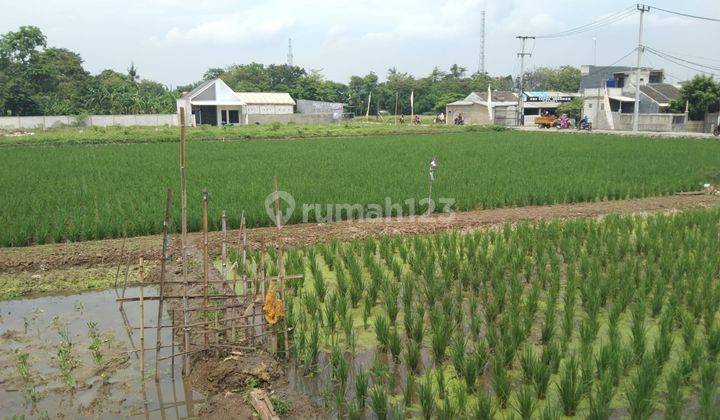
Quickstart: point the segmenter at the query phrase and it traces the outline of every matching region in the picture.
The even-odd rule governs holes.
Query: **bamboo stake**
[[[172,310],[170,314],[171,316],[171,352],[172,356],[171,363],[171,376],[174,382],[175,376],[175,337],[176,331],[175,314],[175,310]],[[173,382],[173,388],[174,384]]]
[[[245,217],[243,212],[241,216],[241,221],[242,243],[243,248],[242,251],[242,280],[244,284],[244,294],[247,295],[249,294],[249,288],[247,272],[246,263],[247,265],[247,233]]]
[[[159,382],[156,382],[155,384],[157,396],[158,396],[158,403],[159,407],[158,408],[160,412],[161,420],[165,420],[166,418],[165,411],[166,405],[164,402],[161,389]]]
[[[184,325],[189,323],[187,292],[188,269],[187,250],[187,199],[186,176],[185,121],[185,111],[184,107],[180,107],[179,111],[180,133],[180,155],[181,177],[181,207],[182,251],[183,279],[186,283],[183,287],[183,307],[184,311],[183,322]],[[186,351],[190,349],[190,337],[188,328],[183,328],[184,334],[184,346]],[[186,375],[190,373],[190,365],[188,357],[183,357],[183,371]]]
[[[265,246],[265,242],[264,238],[261,238],[260,251],[260,263],[259,272],[260,292],[261,294],[260,299],[261,309],[260,316],[264,321],[263,311],[265,304],[265,292],[266,294],[265,285]],[[264,326],[261,326],[261,336],[265,330]],[[255,313],[255,306],[253,303],[253,313]]]
[[[207,189],[204,189],[202,193],[203,209],[203,264],[204,286],[204,290],[205,298],[203,304],[206,309],[209,304],[208,296],[209,270],[208,241],[208,194]],[[209,341],[208,333],[204,333],[204,341],[205,347],[208,347]]]
[[[278,180],[277,176],[274,176],[273,179],[274,202],[275,210],[275,220],[276,226],[279,230],[281,228],[280,215],[279,190],[278,192]]]
[[[282,301],[287,309],[287,304],[286,300],[284,276],[285,275],[284,258],[284,250],[281,242],[279,249],[278,258],[279,271],[280,283],[280,292]],[[285,356],[286,361],[289,357],[289,336],[287,328],[288,327],[287,320],[287,312],[283,318],[284,332],[284,348]]]
[[[227,236],[227,229],[226,231],[227,226],[226,211],[224,210],[222,211],[221,220],[222,237],[221,242],[221,256],[222,270],[223,280],[227,280],[227,250],[226,246]]]
[[[155,381],[159,382],[159,363],[160,349],[162,345],[161,332],[161,323],[163,316],[164,285],[166,272],[166,262],[168,257],[167,252],[169,241],[168,233],[169,227],[169,218],[170,208],[172,204],[172,192],[169,187],[167,190],[166,202],[163,225],[163,238],[159,289],[158,312],[157,318],[156,341],[155,374]]]
[[[140,317],[141,325],[144,325],[144,272],[143,259],[144,258],[140,257],[139,264],[139,270],[140,284],[139,295]],[[141,327],[140,332],[140,374],[141,380],[144,384],[145,352],[145,329]]]

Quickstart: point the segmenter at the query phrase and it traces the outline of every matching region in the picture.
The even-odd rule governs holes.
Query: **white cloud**
[[[161,39],[153,38],[154,43],[176,45],[205,43],[224,44],[248,44],[286,31],[294,25],[295,19],[289,16],[278,15],[274,16],[264,16],[259,13],[234,13],[217,17],[207,18],[201,23],[186,29],[175,27],[171,28]]]

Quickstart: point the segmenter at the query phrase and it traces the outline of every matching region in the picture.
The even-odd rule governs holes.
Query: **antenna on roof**
[[[292,39],[290,38],[288,38],[288,45],[287,64],[289,66],[293,66],[293,60],[292,43]]]

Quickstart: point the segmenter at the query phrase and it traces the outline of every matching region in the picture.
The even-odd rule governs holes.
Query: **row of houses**
[[[203,82],[191,91],[183,93],[182,97],[177,100],[177,109],[179,113],[182,108],[184,113],[186,124],[191,126],[208,125],[227,125],[248,124],[264,122],[288,122],[292,121],[303,122],[319,122],[336,120],[341,118],[344,104],[338,103],[304,100],[295,101],[289,93],[279,92],[235,92],[223,81],[218,78]]]
[[[673,114],[667,113],[671,101],[681,99],[681,93],[678,87],[665,82],[665,72],[660,69],[642,68],[638,83],[636,69],[631,67],[613,66],[581,66],[581,92],[533,91],[522,92],[522,99],[517,92],[503,91],[472,92],[464,99],[446,105],[447,124],[452,124],[458,115],[462,115],[464,122],[471,124],[485,124],[492,123],[510,126],[520,125],[533,126],[535,117],[544,113],[557,114],[557,107],[578,97],[583,99],[583,114],[587,116],[596,128],[607,129],[631,129],[634,111],[636,86],[639,86],[640,96],[639,106],[641,130],[658,131],[684,130],[687,119],[686,114]],[[521,99],[524,104],[520,108]]]

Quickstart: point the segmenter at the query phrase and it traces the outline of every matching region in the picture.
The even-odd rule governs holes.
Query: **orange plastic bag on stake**
[[[271,283],[267,291],[266,295],[265,304],[263,308],[263,312],[267,323],[273,325],[277,323],[284,315],[285,310],[283,301],[277,298],[274,285]]]

